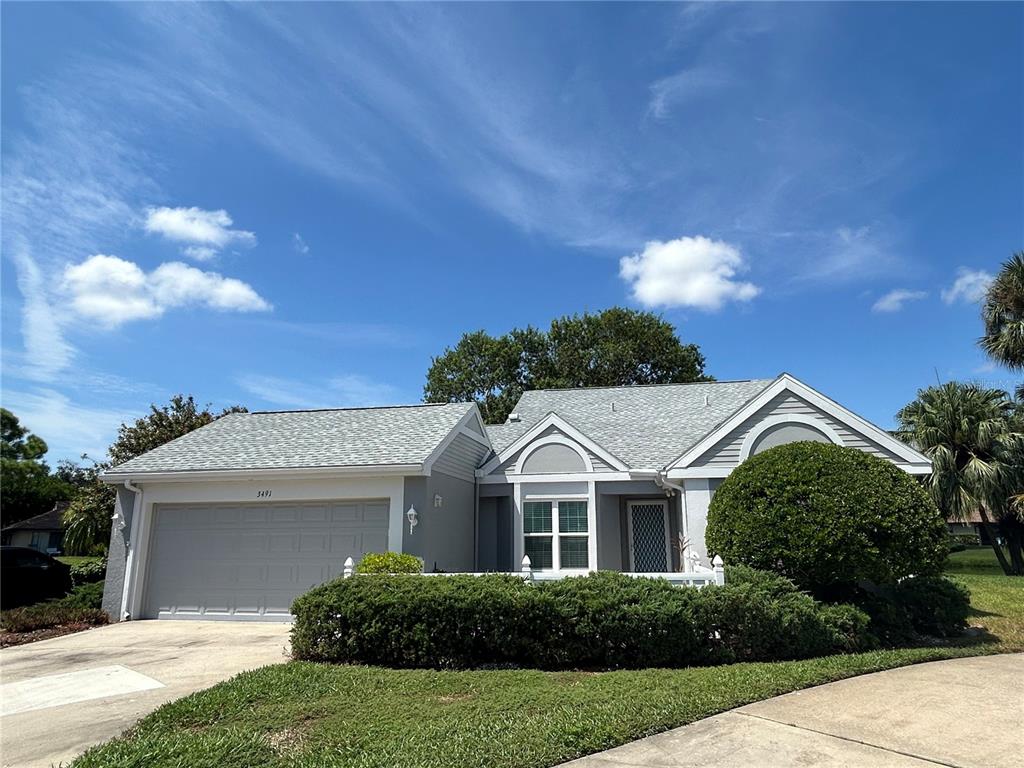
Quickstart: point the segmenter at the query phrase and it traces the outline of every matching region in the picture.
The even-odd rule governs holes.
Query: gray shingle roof
[[[513,410],[520,415],[521,422],[488,427],[488,436],[499,453],[548,414],[554,412],[634,469],[660,469],[672,462],[742,406],[766,388],[773,380],[758,380],[572,389],[538,390],[524,393]]]
[[[185,471],[341,467],[416,464],[424,462],[473,406],[472,402],[374,408],[230,414],[110,470],[108,474]]]

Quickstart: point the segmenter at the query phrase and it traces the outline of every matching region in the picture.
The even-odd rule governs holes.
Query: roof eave
[[[400,464],[312,467],[286,467],[239,469],[185,470],[169,471],[135,471],[119,472],[114,469],[100,474],[100,481],[109,484],[120,484],[126,481],[137,482],[169,482],[192,481],[243,480],[255,477],[266,478],[274,477],[289,478],[318,477],[351,477],[409,475],[422,475],[426,473],[423,463]]]

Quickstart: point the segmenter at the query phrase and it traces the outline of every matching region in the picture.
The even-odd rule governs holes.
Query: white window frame
[[[552,528],[551,532],[535,533],[528,533],[523,530],[523,550],[525,554],[525,542],[527,538],[550,538],[552,542],[552,565],[550,570],[540,568],[535,564],[531,564],[531,569],[546,572],[558,572],[565,571],[577,573],[584,573],[597,569],[593,562],[593,548],[592,544],[594,533],[592,502],[589,495],[536,495],[528,494],[523,499],[523,504],[536,502],[551,504]],[[563,533],[560,528],[559,502],[582,502],[587,505],[587,525],[588,529],[586,533],[568,531]],[[572,567],[562,568],[560,560],[560,538],[564,537],[587,538],[588,565],[584,567]]]

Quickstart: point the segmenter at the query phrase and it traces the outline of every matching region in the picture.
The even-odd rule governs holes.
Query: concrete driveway
[[[933,768],[938,765],[960,768],[1018,768],[1024,759],[1024,654],[941,661],[862,676],[766,700],[569,763],[572,768],[708,767],[721,768],[786,768],[798,766],[856,766],[866,768]]]
[[[36,767],[68,762],[86,749],[113,737],[162,704],[224,680],[246,670],[288,660],[288,623],[169,621],[136,621],[116,624],[0,651],[0,754],[3,766]]]

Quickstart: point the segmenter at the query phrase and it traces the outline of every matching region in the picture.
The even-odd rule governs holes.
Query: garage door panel
[[[316,585],[341,575],[346,557],[358,559],[368,551],[387,551],[388,502],[376,500],[285,504],[263,507],[247,505],[157,505],[148,564],[144,615],[152,617],[259,618],[287,618],[294,598]]]

